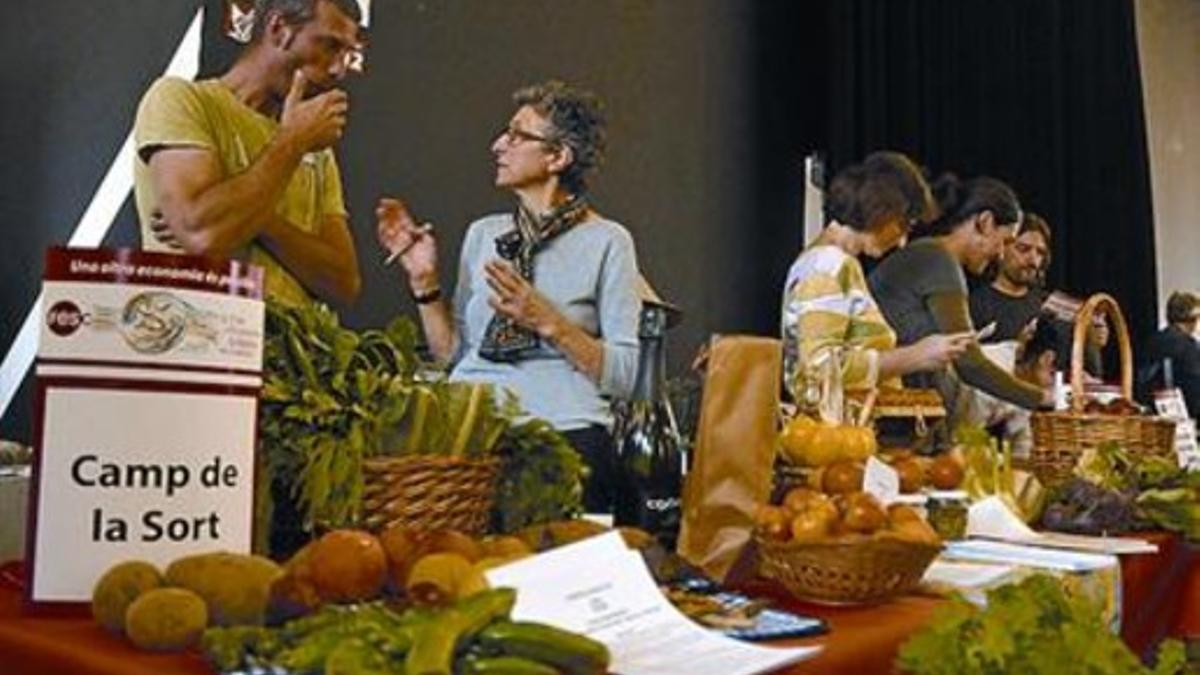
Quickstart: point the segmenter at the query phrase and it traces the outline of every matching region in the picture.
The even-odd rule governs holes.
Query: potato
[[[197,642],[207,625],[208,617],[205,600],[192,591],[179,588],[158,588],[143,593],[127,609],[125,619],[126,634],[134,645],[142,649],[156,651],[180,651]]]
[[[210,619],[217,626],[250,625],[261,625],[264,621],[272,584],[283,574],[282,568],[271,560],[262,557],[228,552],[217,552],[188,556],[174,561],[168,568],[166,574],[167,585],[187,589],[196,593],[205,601]]]
[[[163,578],[157,567],[148,562],[135,560],[119,563],[108,570],[95,584],[92,596],[92,612],[96,621],[106,629],[115,633],[123,633],[125,629],[125,615],[127,609],[142,593],[162,586]]]

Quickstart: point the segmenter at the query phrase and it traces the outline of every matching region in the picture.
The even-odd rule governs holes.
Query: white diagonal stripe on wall
[[[98,246],[111,227],[115,217],[133,186],[133,139],[131,130],[112,162],[108,170],[68,240],[68,246],[75,248]],[[0,418],[5,414],[36,355],[42,295],[40,291],[0,366]],[[204,10],[202,6],[197,11],[164,73],[192,80],[198,73]]]

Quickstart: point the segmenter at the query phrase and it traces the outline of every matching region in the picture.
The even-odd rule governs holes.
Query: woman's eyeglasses
[[[556,146],[560,142],[554,139],[531,132],[509,126],[501,129],[498,133],[498,137],[503,139],[505,143],[511,146],[520,144],[526,142],[538,142]]]

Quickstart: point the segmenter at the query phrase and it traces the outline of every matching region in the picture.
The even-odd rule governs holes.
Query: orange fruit
[[[865,460],[876,453],[877,447],[876,439],[873,431],[866,427],[848,426],[843,428],[843,453],[847,459]]]
[[[943,455],[935,459],[929,469],[928,476],[930,482],[939,490],[949,490],[956,489],[962,482],[964,475],[964,469],[957,459],[949,455]]]
[[[767,505],[760,505],[755,515],[756,528],[767,538],[778,540],[786,540],[789,536],[789,514],[784,508]]]
[[[823,473],[822,480],[822,490],[828,494],[845,494],[861,490],[863,481],[864,471],[863,465],[855,461],[849,460],[842,460],[828,466]]]
[[[898,539],[919,543],[934,544],[940,544],[940,538],[927,521],[921,518],[917,518],[894,523],[887,531]]]
[[[785,458],[795,464],[805,464],[804,457],[814,431],[820,426],[819,422],[809,417],[800,415],[787,422],[780,434],[780,441]]]
[[[532,551],[524,541],[514,536],[508,535],[485,537],[480,543],[483,557],[490,557],[505,558],[531,555]]]
[[[793,541],[809,542],[823,539],[829,537],[831,522],[824,518],[819,512],[811,510],[795,516],[790,523],[790,531]]]
[[[895,527],[903,523],[915,520],[923,521],[924,520],[918,512],[910,506],[903,504],[891,504],[888,508],[887,512],[889,527]]]
[[[872,533],[884,527],[887,522],[887,517],[882,507],[876,499],[865,493],[859,493],[848,497],[847,504],[842,520],[843,526],[848,530],[868,534]]]
[[[312,550],[310,561],[311,580],[322,600],[329,602],[353,602],[373,599],[381,593],[388,571],[388,562],[386,554],[378,539],[367,532],[347,529],[331,531],[318,539]]]
[[[482,557],[482,550],[479,543],[470,536],[458,531],[446,529],[432,531],[429,535],[427,552],[431,553],[446,552],[458,553],[472,563]]]
[[[925,473],[920,461],[914,457],[911,457],[897,462],[891,467],[898,473],[900,484],[900,493],[916,493],[924,484]]]
[[[782,504],[784,508],[791,512],[792,515],[796,515],[808,509],[810,502],[819,497],[824,497],[818,491],[803,487],[797,487],[788,491],[785,496]]]

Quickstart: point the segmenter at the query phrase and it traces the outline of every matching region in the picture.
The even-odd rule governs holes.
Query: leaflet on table
[[[968,513],[967,536],[1022,544],[1041,547],[1105,554],[1128,554],[1153,553],[1158,550],[1156,545],[1141,539],[1125,537],[1097,537],[1048,532],[1038,532],[1031,529],[1022,521],[997,497],[993,496],[977,502],[971,506]]]
[[[952,587],[958,589],[974,589],[987,587],[1005,578],[1018,569],[1015,565],[989,563],[963,562],[937,559],[927,569],[922,578],[922,583]]]
[[[943,560],[962,560],[1017,565],[1069,572],[1087,572],[1115,566],[1119,563],[1116,556],[1079,552],[1006,542],[985,540],[949,541],[942,554]]]
[[[1016,565],[946,560],[939,558],[933,562],[922,577],[922,583],[927,589],[937,593],[947,594],[956,592],[974,604],[986,607],[986,594],[989,589],[1011,582],[1020,568]]]
[[[629,550],[615,531],[486,572],[490,585],[516,588],[518,592],[513,618],[548,623],[587,635],[606,644],[614,657],[610,670],[625,675],[675,675],[685,665],[689,675],[748,675],[770,671],[815,655],[820,647],[774,648],[749,645],[702,628],[683,616],[665,599],[638,553]]]

